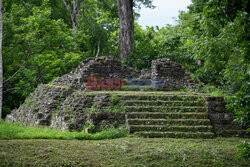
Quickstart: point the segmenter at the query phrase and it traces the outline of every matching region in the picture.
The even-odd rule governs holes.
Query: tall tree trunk
[[[70,1],[64,0],[62,0],[67,10],[70,15],[72,23],[73,30],[74,32],[73,38],[75,41],[77,33],[77,29],[79,17],[79,9],[80,9],[79,5],[78,0],[73,0],[73,9],[70,8],[71,4],[71,0]]]
[[[134,51],[134,26],[133,7],[133,0],[117,0],[119,13],[120,23],[120,58],[122,61],[127,60],[130,58]]]
[[[3,70],[2,55],[2,42],[3,32],[2,15],[4,10],[2,2],[2,0],[0,0],[0,120],[2,116],[2,108],[3,92]]]

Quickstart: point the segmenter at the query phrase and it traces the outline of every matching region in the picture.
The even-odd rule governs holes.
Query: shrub
[[[238,151],[236,159],[241,160],[246,160],[250,158],[250,142],[243,141],[242,144],[241,143],[238,147]]]

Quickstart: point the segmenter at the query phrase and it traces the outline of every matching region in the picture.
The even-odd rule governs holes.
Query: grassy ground
[[[248,166],[250,161],[237,161],[235,158],[237,147],[245,139],[237,138],[196,139],[171,139],[163,138],[153,139],[130,137],[125,138],[102,140],[96,140],[92,141],[86,140],[46,140],[42,139],[30,140],[0,140],[0,166],[65,166],[146,166],[170,166],[192,166],[196,167],[207,166],[223,166],[227,167],[238,166]]]
[[[3,121],[0,120],[0,140],[3,139],[59,139],[70,140],[74,139],[85,140],[93,140],[108,139],[112,139],[127,136],[128,132],[126,128],[114,129],[114,128],[102,131],[103,132],[96,133],[94,134],[82,132],[71,132],[65,131],[63,132],[59,130],[55,130],[48,127],[25,127],[20,124],[16,123],[10,123]]]

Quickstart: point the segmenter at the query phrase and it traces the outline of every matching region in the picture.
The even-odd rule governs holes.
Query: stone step
[[[170,107],[162,106],[126,106],[124,107],[127,113],[128,112],[206,112],[207,110],[207,108],[206,107],[194,106],[168,106]]]
[[[210,120],[208,119],[127,119],[127,124],[130,125],[168,125],[172,124],[177,125],[210,125]]]
[[[197,133],[193,132],[135,132],[134,134],[139,136],[153,138],[211,138],[215,137],[214,133],[210,132],[195,132]]]
[[[163,118],[167,119],[170,118],[175,119],[186,118],[190,118],[207,119],[208,117],[208,113],[203,112],[201,113],[194,112],[188,113],[180,113],[176,112],[172,113],[162,113],[154,112],[156,113],[150,112],[129,112],[131,113],[126,113],[126,115],[128,119],[132,118],[136,118],[140,119],[145,118],[162,119],[160,118],[165,119]]]
[[[187,131],[196,132],[205,132],[210,131],[212,130],[212,126],[209,125],[207,126],[202,125],[198,126],[172,126],[156,125],[133,125],[129,126],[129,131],[132,133],[140,131],[160,131],[164,132],[169,131],[176,131],[189,132]]]
[[[204,106],[205,104],[205,102],[201,101],[167,101],[159,100],[155,101],[143,100],[125,100],[123,103],[124,106],[160,106],[158,105],[163,106]]]
[[[171,101],[176,100],[183,101],[190,100],[188,101],[193,100],[199,100],[203,101],[204,100],[203,96],[199,95],[149,95],[151,94],[147,95],[141,95],[135,94],[133,95],[119,95],[120,99],[123,100],[134,100],[132,99],[141,100],[163,100],[167,101],[165,100]]]

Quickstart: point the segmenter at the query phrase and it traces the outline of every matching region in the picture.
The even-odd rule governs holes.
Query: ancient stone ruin
[[[167,59],[159,59],[152,62],[152,70],[146,69],[141,71],[137,71],[124,65],[119,61],[112,57],[100,57],[98,58],[89,58],[83,62],[77,69],[45,85],[39,85],[34,92],[30,94],[23,104],[17,109],[13,110],[11,114],[7,116],[6,120],[14,122],[20,122],[25,125],[30,126],[38,125],[49,126],[56,129],[73,131],[74,130],[82,131],[91,124],[95,126],[95,131],[101,130],[102,126],[110,125],[117,127],[126,125],[131,133],[135,133],[139,135],[151,137],[212,137],[216,135],[239,135],[245,131],[234,129],[241,129],[233,120],[233,115],[229,113],[225,110],[225,103],[222,97],[212,97],[206,94],[198,93],[178,92],[181,88],[186,87],[193,89],[199,89],[200,87],[197,82],[191,78],[187,71],[184,70],[181,65],[175,63]],[[141,88],[145,83],[153,86],[146,90]],[[141,86],[128,89],[135,83]],[[167,91],[176,91],[174,94]]]

